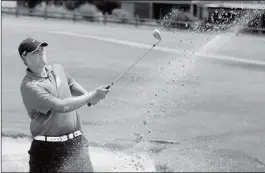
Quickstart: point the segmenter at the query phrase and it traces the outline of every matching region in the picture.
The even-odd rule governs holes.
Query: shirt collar
[[[35,80],[42,80],[48,77],[51,72],[53,72],[52,68],[50,67],[52,66],[45,66],[45,69],[47,73],[47,76],[45,77],[41,76],[38,74],[32,72],[32,70],[31,72],[29,68],[26,69],[27,76],[32,79]]]

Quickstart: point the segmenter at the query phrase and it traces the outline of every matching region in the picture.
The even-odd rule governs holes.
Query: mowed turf
[[[264,100],[265,95],[264,86],[264,68],[252,66],[252,68],[238,64],[232,64],[228,61],[205,60],[183,54],[177,54],[155,50],[150,53],[127,75],[114,86],[105,100],[91,108],[84,107],[79,111],[84,125],[84,130],[89,140],[94,143],[114,143],[123,145],[124,141],[134,143],[141,134],[144,139],[174,140],[181,143],[174,145],[157,145],[161,150],[157,151],[154,157],[158,170],[191,171],[259,171],[264,170],[265,133]],[[3,15],[2,52],[2,129],[4,133],[24,133],[29,134],[29,120],[21,99],[19,88],[22,79],[25,73],[25,67],[18,56],[17,47],[24,38],[29,36],[49,42],[48,53],[49,62],[62,64],[69,73],[82,85],[88,90],[92,89],[98,86],[111,83],[113,79],[130,66],[146,49],[112,43],[104,41],[82,37],[47,33],[51,31],[71,32],[83,35],[89,35],[126,40],[152,45],[156,40],[151,36],[153,28],[137,28],[119,25],[107,25],[78,23],[74,24],[70,21],[46,20],[35,18],[16,18]],[[245,57],[245,52],[251,53],[252,59],[264,61],[261,48],[256,55],[257,46],[262,47],[262,38],[240,36],[228,41],[234,45],[235,55],[232,50],[231,45],[213,43],[208,51],[216,54],[216,46],[219,53],[240,58]],[[162,34],[163,40],[159,46],[190,51],[199,51],[211,39],[217,35],[194,34],[179,31],[175,33],[163,30]],[[147,144],[139,142],[135,148],[144,150]],[[243,40],[252,40],[247,43],[239,44]],[[240,57],[240,51],[243,47],[244,51]],[[254,44],[256,48],[251,48]]]

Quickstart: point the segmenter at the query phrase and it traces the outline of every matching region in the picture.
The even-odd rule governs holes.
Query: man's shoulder
[[[37,80],[32,79],[27,76],[25,76],[22,81],[20,87],[20,89],[21,91],[25,89],[29,89],[33,87],[37,86],[38,82]]]
[[[28,85],[32,82],[32,78],[31,80],[27,75],[25,76],[24,77],[21,82],[20,89],[22,89]]]

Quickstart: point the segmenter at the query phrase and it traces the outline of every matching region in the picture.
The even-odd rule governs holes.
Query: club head
[[[159,30],[157,29],[156,28],[153,32],[153,36],[160,41],[161,39],[161,35]]]

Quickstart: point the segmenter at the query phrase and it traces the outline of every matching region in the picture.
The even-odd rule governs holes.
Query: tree
[[[97,7],[99,10],[103,12],[103,14],[107,13],[111,14],[112,10],[118,8],[120,8],[121,5],[119,1],[103,0],[91,0]]]
[[[65,5],[68,10],[73,10],[77,8],[81,5],[87,2],[84,0],[68,0],[70,1],[65,1]]]
[[[22,6],[27,7],[32,10],[33,9],[39,4],[43,1],[45,0],[17,0],[17,2],[18,6]]]
[[[28,5],[28,8],[31,9],[35,8],[36,6],[42,2],[42,0],[26,0]]]

